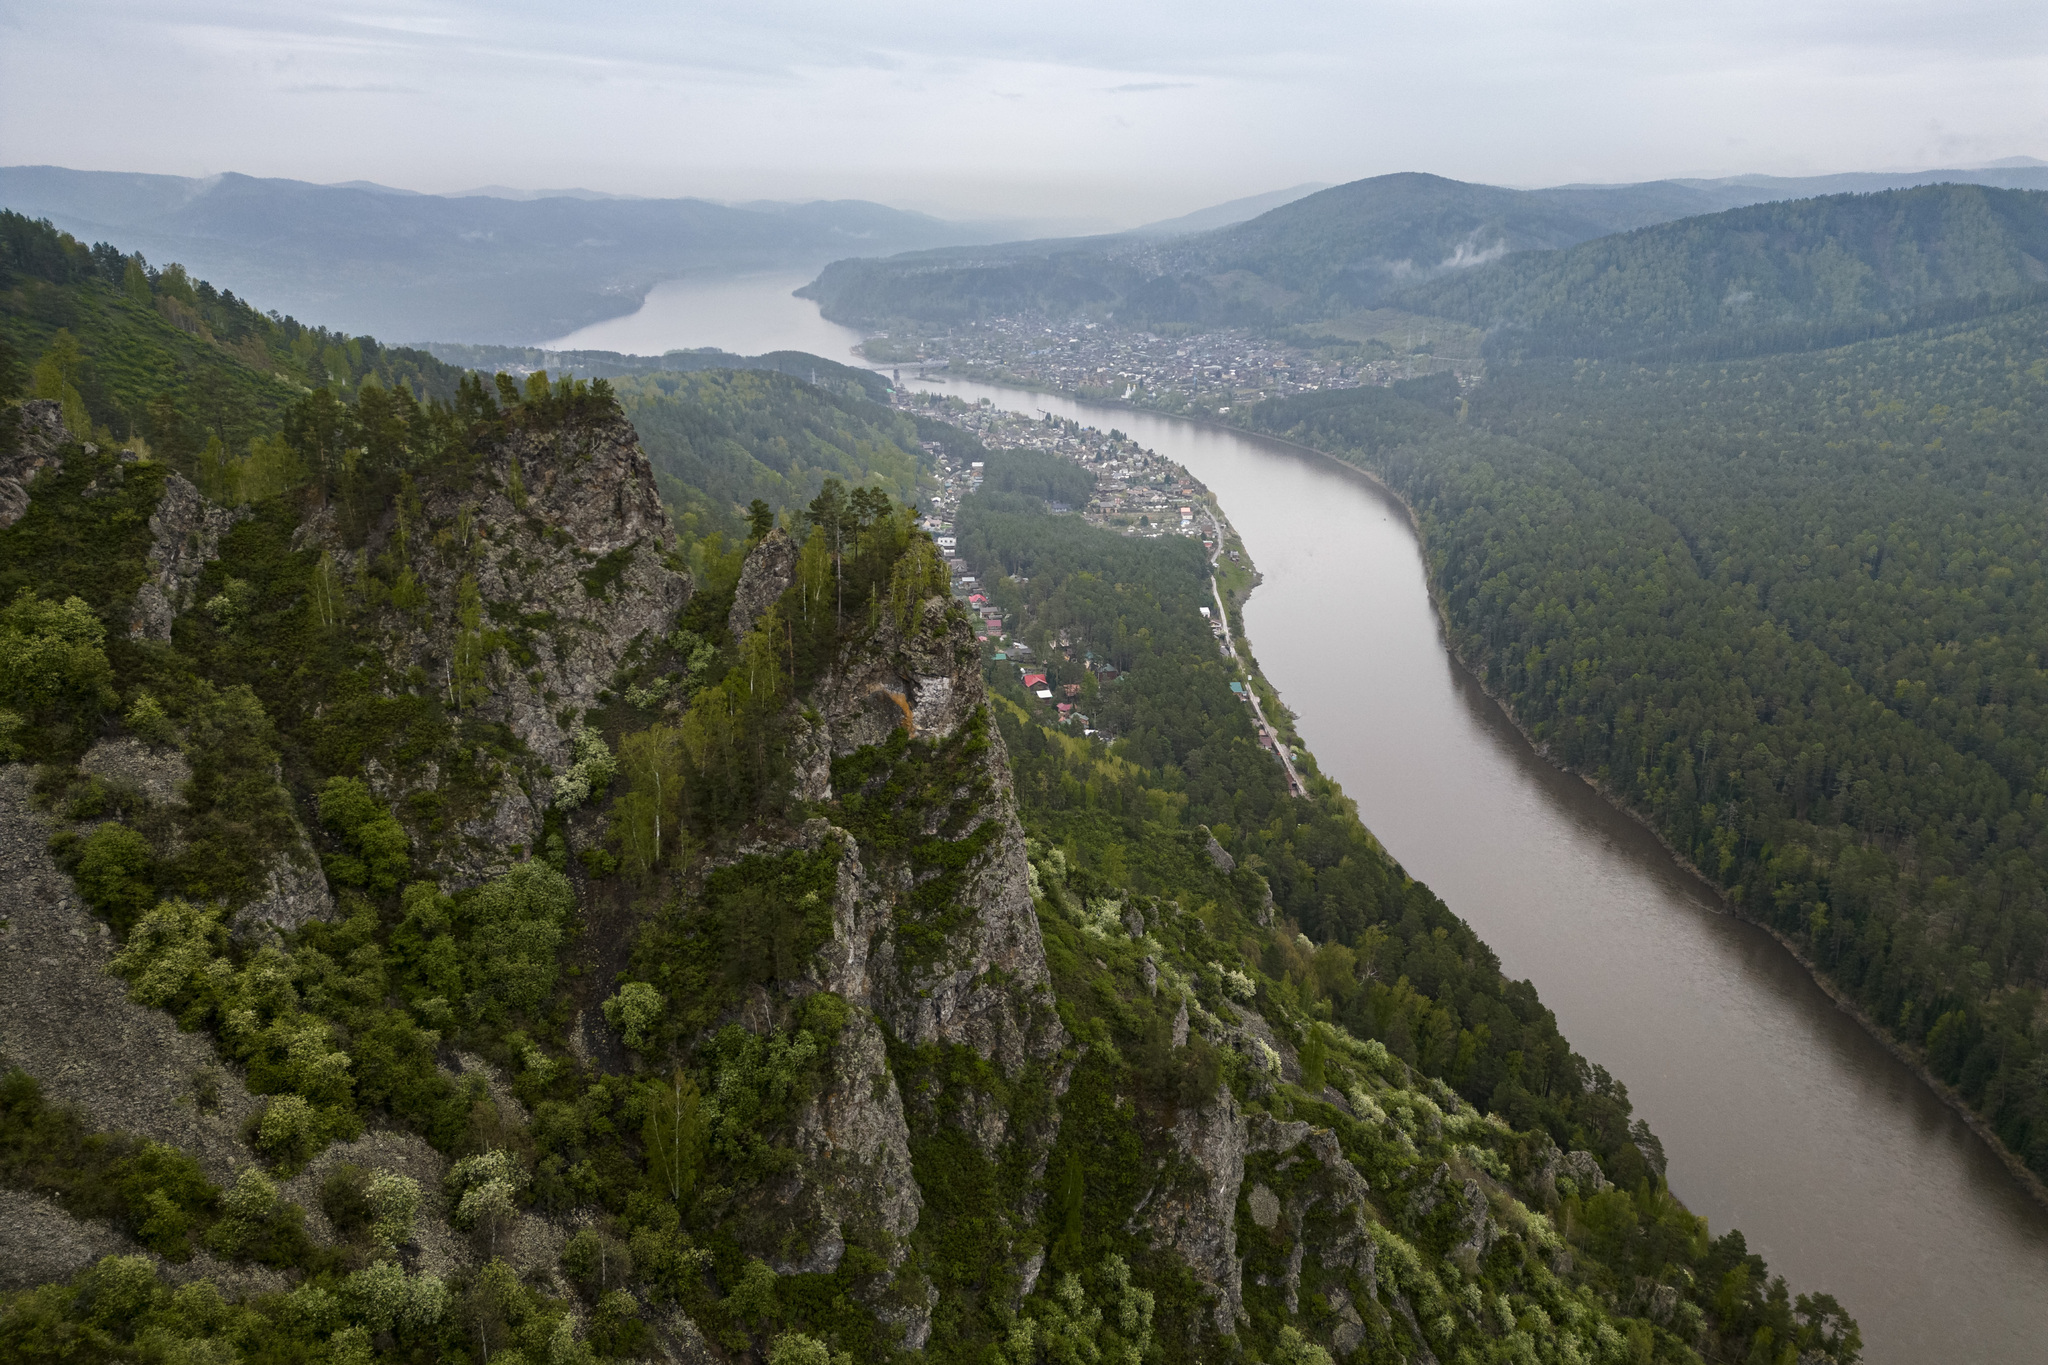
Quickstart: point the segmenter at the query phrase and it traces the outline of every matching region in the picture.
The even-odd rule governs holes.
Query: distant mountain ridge
[[[367,184],[336,186],[227,174],[203,178],[81,171],[46,166],[0,168],[0,206],[50,221],[84,240],[118,240],[158,262],[174,261],[245,296],[265,298],[286,312],[330,318],[346,329],[403,337],[453,337],[486,342],[526,342],[632,311],[653,283],[693,271],[810,268],[849,252],[887,253],[973,238],[974,229],[860,200],[735,207],[705,200],[601,198],[588,191],[553,192],[557,197],[507,198],[490,191],[460,196],[427,195]]]
[[[2048,188],[2048,167],[2015,166],[1981,170],[1859,174],[1796,180],[1762,177],[1514,190],[1417,173],[1377,176],[1300,197],[1240,224],[1161,242],[1140,240],[1131,235],[949,248],[889,258],[834,262],[803,293],[818,300],[826,317],[851,325],[942,324],[1021,311],[1117,318],[1137,325],[1285,325],[1391,304],[1436,277],[1457,275],[1518,252],[1554,251],[1620,233],[1777,199],[1848,190],[1871,191],[1948,181],[2007,189]]]

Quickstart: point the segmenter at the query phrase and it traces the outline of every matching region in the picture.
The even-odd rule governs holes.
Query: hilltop
[[[1746,178],[1708,182],[1673,181],[1515,190],[1411,173],[1361,180],[1300,197],[1241,223],[1164,241],[1108,237],[937,250],[885,258],[835,262],[801,293],[818,300],[826,317],[852,325],[934,327],[1017,313],[1114,321],[1128,328],[1284,327],[1386,306],[1415,309],[1478,270],[1523,253],[1553,251],[1627,232],[1796,194],[1807,183]],[[2023,170],[1953,173],[1957,181],[2037,186],[2042,173]],[[1925,192],[1937,197],[1955,189],[1946,184]]]

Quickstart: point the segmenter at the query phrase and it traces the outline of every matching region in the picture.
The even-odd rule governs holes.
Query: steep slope
[[[1533,344],[1641,346],[1686,335],[1805,323],[1843,324],[1928,303],[2039,283],[2038,192],[1998,185],[2035,186],[2038,173],[1944,173],[1853,181],[1669,181],[1517,191],[1418,174],[1380,176],[1320,191],[1221,230],[1158,242],[1109,237],[954,249],[834,263],[802,291],[830,318],[857,326],[946,325],[1016,312],[1112,319],[1140,327],[1182,324],[1269,327],[1388,305],[1513,330]],[[1767,206],[1763,201],[1888,185],[1924,187]]]

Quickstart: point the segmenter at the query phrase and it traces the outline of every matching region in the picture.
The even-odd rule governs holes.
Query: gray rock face
[[[416,553],[411,560],[429,600],[419,618],[398,624],[381,643],[398,669],[416,666],[439,687],[450,687],[462,578],[473,573],[487,615],[518,618],[531,661],[520,664],[506,647],[494,652],[474,715],[509,726],[531,758],[499,770],[496,789],[479,804],[472,795],[448,809],[455,829],[438,849],[418,851],[443,883],[461,887],[494,876],[536,845],[552,792],[551,775],[570,767],[573,729],[614,680],[632,647],[666,636],[690,595],[691,579],[664,560],[674,532],[631,424],[617,417],[548,431],[518,430],[479,461],[477,479],[468,491],[439,490],[426,502],[426,515],[439,525],[467,518],[478,534],[455,553]],[[384,552],[397,528],[394,509],[358,551],[341,543],[331,519],[315,516],[300,527],[297,544],[328,549],[345,573],[357,556]],[[424,765],[415,771],[374,774],[372,786],[386,801],[429,790],[454,798],[440,773]]]
[[[60,404],[54,400],[28,400],[19,405],[19,437],[13,454],[0,454],[0,530],[10,526],[26,512],[30,498],[30,487],[41,474],[62,469],[60,447],[72,439],[62,421]]]
[[[267,870],[264,892],[235,913],[231,927],[239,938],[263,932],[291,933],[316,920],[331,920],[335,912],[335,900],[303,829],[295,846],[280,853]]]
[[[728,620],[729,631],[736,641],[747,634],[793,582],[799,548],[785,529],[777,525],[756,545],[745,560]]]
[[[829,989],[852,1007],[824,1088],[798,1115],[794,1145],[801,1158],[761,1221],[790,1233],[791,1255],[770,1249],[770,1261],[783,1273],[831,1271],[852,1239],[887,1250],[891,1264],[902,1264],[924,1205],[909,1155],[909,1128],[902,1097],[886,1064],[885,1035],[907,1045],[944,1044],[968,1047],[1009,1074],[1055,1056],[1065,1039],[1052,1007],[1050,978],[1029,893],[1024,841],[999,732],[987,724],[968,763],[987,793],[957,838],[994,824],[993,842],[968,871],[954,903],[964,913],[939,952],[907,963],[894,938],[895,908],[916,887],[915,873],[901,852],[866,849],[852,833],[813,818],[792,842],[810,849],[832,840],[842,847],[830,937],[790,995]],[[921,745],[957,740],[986,704],[973,635],[944,597],[932,597],[903,620],[886,617],[874,637],[850,652],[814,691],[809,718],[797,718],[793,747],[796,792],[806,801],[829,798],[831,759],[906,731]],[[757,622],[791,582],[797,547],[778,530],[749,552],[729,624],[737,634]],[[1014,1139],[1002,1107],[968,1097],[953,1118],[992,1157]],[[913,1296],[875,1304],[913,1350],[929,1336],[933,1291],[922,1301]],[[763,999],[740,1011],[748,1027],[770,1027],[779,1008]],[[928,816],[934,834],[944,811]]]
[[[1206,841],[1205,851],[1217,869],[1227,874],[1235,869],[1235,860],[1205,827],[1204,834]]]
[[[236,912],[230,925],[238,937],[269,931],[290,932],[315,919],[331,919],[335,902],[305,830],[299,827],[294,844],[280,853],[267,871],[264,891]],[[131,736],[99,740],[79,761],[80,770],[114,785],[130,787],[155,806],[174,807],[182,804],[184,788],[192,773],[184,755],[176,750],[149,746]]]
[[[1057,1053],[1064,1036],[1052,1008],[1050,977],[1029,888],[1025,843],[1000,732],[989,722],[977,763],[989,794],[960,838],[992,820],[999,828],[992,846],[971,869],[958,901],[968,913],[937,962],[912,968],[903,964],[891,941],[874,936],[889,918],[883,910],[867,939],[869,987],[877,1014],[895,1038],[914,1046],[937,1043],[966,1045],[1009,1072]],[[828,751],[838,755],[884,741],[904,723],[903,709],[883,694],[906,696],[916,740],[933,742],[948,740],[987,705],[973,632],[945,597],[925,600],[906,629],[885,618],[876,639],[817,689]],[[891,898],[910,889],[905,868],[875,869]]]
[[[1156,1244],[1181,1256],[1197,1278],[1216,1298],[1215,1319],[1218,1332],[1234,1334],[1242,1309],[1242,1263],[1237,1251],[1236,1212],[1244,1174],[1247,1124],[1232,1092],[1226,1086],[1212,1105],[1182,1110],[1171,1132],[1182,1160],[1167,1188],[1148,1204],[1142,1216]]]
[[[218,554],[220,537],[250,514],[246,508],[226,509],[209,502],[194,485],[176,473],[165,478],[163,492],[149,522],[153,540],[147,559],[151,576],[136,593],[129,628],[131,637],[168,643],[176,614],[189,608],[198,577]]]
[[[41,1081],[47,1098],[80,1107],[96,1124],[181,1147],[197,1159],[216,1183],[231,1184],[237,1171],[255,1160],[240,1138],[243,1123],[259,1105],[229,1070],[214,1113],[195,1104],[193,1077],[224,1070],[207,1035],[181,1032],[170,1014],[130,1001],[124,984],[106,971],[114,953],[110,933],[89,911],[47,851],[52,822],[31,804],[29,770],[19,765],[0,766],[0,917],[8,922],[0,947],[0,1054]]]
[[[62,1282],[104,1256],[131,1253],[137,1248],[123,1235],[107,1224],[76,1219],[54,1202],[34,1193],[0,1188],[0,1292],[17,1291],[52,1282]]]
[[[1303,1256],[1312,1251],[1326,1267],[1349,1266],[1371,1293],[1375,1292],[1375,1248],[1367,1229],[1372,1214],[1369,1183],[1344,1156],[1335,1133],[1298,1121],[1282,1123],[1263,1113],[1243,1114],[1227,1086],[1210,1106],[1182,1111],[1171,1133],[1181,1158],[1144,1206],[1140,1218],[1158,1245],[1177,1253],[1215,1297],[1216,1330],[1231,1334],[1243,1317],[1243,1266],[1236,1235],[1240,1198],[1253,1224],[1265,1230],[1284,1229],[1291,1243],[1284,1287],[1289,1303],[1297,1301]],[[1258,1153],[1281,1156],[1276,1171],[1310,1162],[1311,1178],[1290,1174],[1284,1197],[1259,1178],[1246,1185],[1246,1159]],[[1304,1234],[1310,1209],[1321,1207],[1312,1239]]]
[[[536,756],[560,770],[570,763],[569,737],[555,717],[593,707],[637,637],[664,634],[689,597],[690,578],[669,568],[661,557],[675,533],[657,493],[651,468],[630,424],[621,418],[558,432],[519,431],[486,460],[480,486],[467,500],[449,496],[428,508],[430,516],[454,518],[466,500],[493,535],[475,567],[482,598],[527,612],[551,612],[556,619],[537,654],[538,685],[523,679],[507,654],[495,658],[492,697],[483,709],[508,723]],[[460,564],[428,574],[437,634],[452,639]],[[524,512],[514,505],[507,490],[515,458],[527,493]],[[621,556],[607,582],[600,561]]]
[[[826,1232],[813,1240],[810,1255],[799,1262],[774,1266],[779,1273],[836,1271],[845,1246],[843,1231],[850,1227],[864,1232],[866,1243],[896,1246],[891,1265],[900,1263],[922,1208],[922,1196],[914,1178],[901,1097],[888,1071],[884,1039],[870,1012],[858,1011],[848,1023],[827,1071],[831,1079],[826,1091],[807,1104],[797,1120],[796,1147],[805,1158],[798,1177],[816,1204],[816,1216]]]
[[[191,770],[183,754],[174,749],[154,748],[130,736],[97,741],[78,762],[79,770],[111,784],[132,787],[153,804],[168,806],[180,803],[184,786],[190,780]]]
[[[1582,1189],[1597,1194],[1608,1189],[1610,1183],[1605,1176],[1594,1153],[1582,1150],[1574,1150],[1564,1154],[1558,1163],[1558,1174],[1568,1176],[1575,1180]]]

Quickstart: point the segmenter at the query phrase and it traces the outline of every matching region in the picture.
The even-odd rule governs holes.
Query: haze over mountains
[[[2048,166],[1789,179],[1765,177],[1515,190],[1411,173],[1374,177],[1306,195],[1240,224],[1159,243],[1127,236],[932,250],[889,259],[837,261],[803,292],[819,301],[826,318],[854,326],[946,325],[1019,311],[1109,317],[1137,325],[1266,325],[1296,323],[1386,306],[1436,312],[1425,284],[1520,253],[1555,251],[1638,229],[1804,196],[1879,191],[1899,196],[1902,186],[1970,185],[1973,204],[2005,192],[2048,189]],[[2019,258],[2035,250],[2007,244],[2007,266],[2028,275]],[[1490,326],[1493,320],[1459,304],[1451,315]],[[1949,202],[1944,191],[1922,190],[1919,203]],[[2032,228],[2014,228],[2031,242]]]
[[[566,190],[563,197],[516,199],[491,191],[449,196],[419,194],[370,185],[331,186],[230,174],[204,179],[31,167],[0,168],[0,205],[50,221],[84,240],[114,240],[156,262],[178,261],[203,278],[293,314],[380,336],[530,343],[633,310],[653,283],[699,271],[807,270],[848,254],[878,254],[973,240],[978,229],[862,201],[730,206],[697,199],[626,199]]]
[[[335,186],[228,174],[203,179],[38,167],[0,167],[0,205],[51,222],[85,240],[115,240],[160,264],[174,261],[236,293],[346,329],[411,340],[530,345],[633,310],[655,282],[690,275],[826,269],[811,291],[831,319],[872,327],[904,317],[936,322],[1020,309],[1118,311],[1130,321],[1254,321],[1377,305],[1393,292],[1505,252],[1566,247],[1622,231],[1770,200],[1952,181],[2010,188],[2048,188],[2048,166],[2019,157],[1987,169],[1833,175],[1799,179],[1762,176],[1516,190],[1415,175],[1383,176],[1328,188],[1309,185],[1247,197],[1115,234],[1002,242],[1028,224],[951,222],[862,200],[727,204],[698,199],[641,199],[588,189],[521,190],[495,185],[439,196],[360,181]]]

